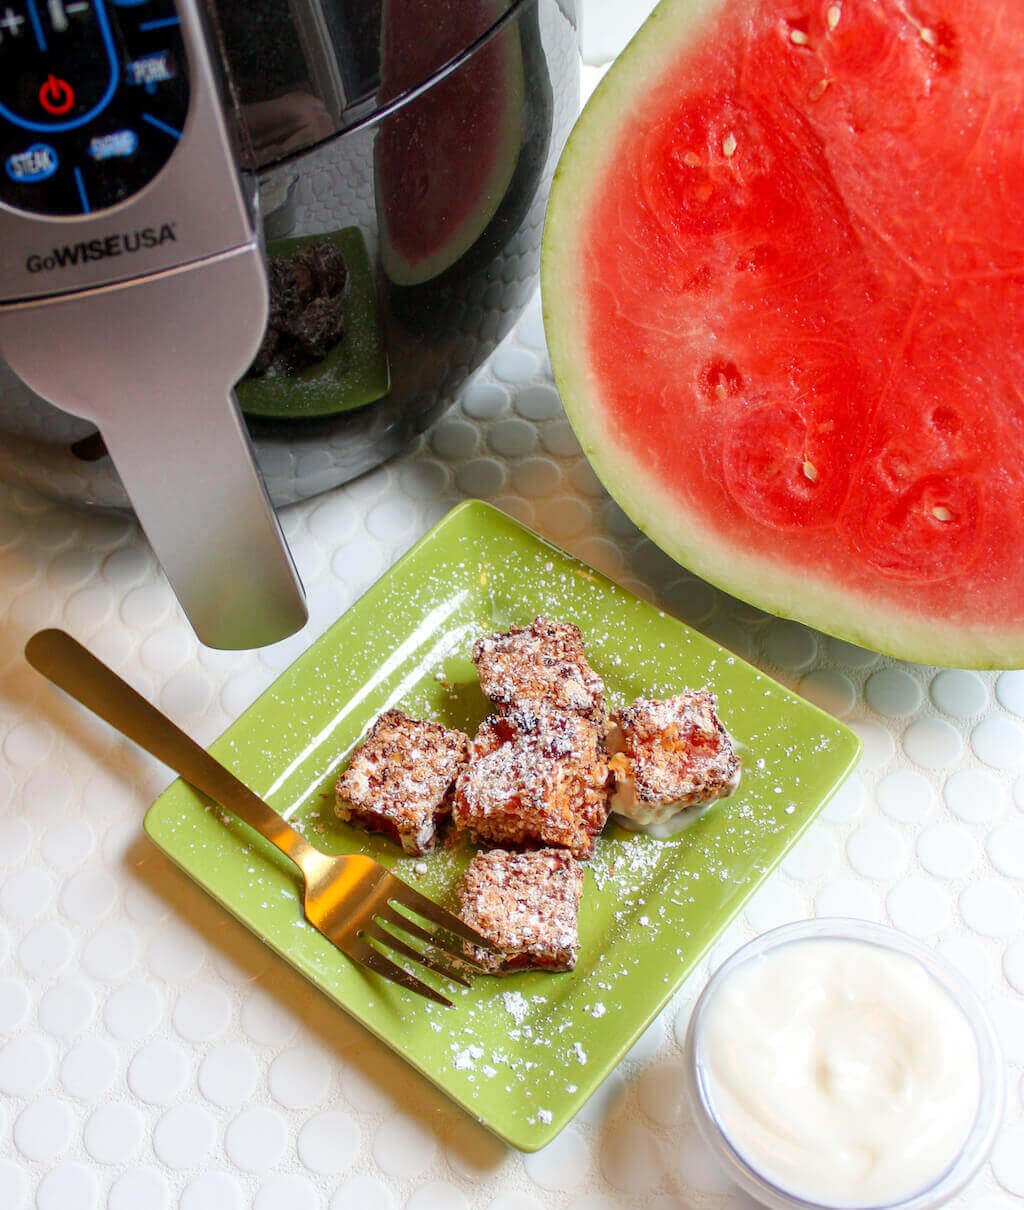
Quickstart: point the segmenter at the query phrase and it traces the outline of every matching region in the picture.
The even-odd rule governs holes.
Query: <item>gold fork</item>
[[[318,850],[256,794],[75,639],[59,629],[45,629],[30,638],[25,649],[26,659],[35,669],[259,833],[300,868],[304,882],[304,912],[308,921],[353,961],[415,993],[448,1007],[454,1002],[388,958],[381,947],[469,988],[467,974],[485,972],[465,956],[456,937],[492,951],[491,944],[467,924],[400,880],[373,859],[361,854],[331,856]],[[400,905],[445,931],[430,930],[398,910]],[[395,934],[395,928],[430,947],[423,953]]]

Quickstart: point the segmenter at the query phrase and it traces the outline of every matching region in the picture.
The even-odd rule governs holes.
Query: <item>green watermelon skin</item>
[[[570,138],[555,178],[545,229],[542,287],[551,360],[567,413],[596,472],[632,519],[676,560],[739,598],[870,648],[920,662],[976,667],[1024,666],[1024,205],[1024,111],[1020,107],[1024,7],[972,0],[846,0],[798,6],[771,0],[664,0],[601,83]]]

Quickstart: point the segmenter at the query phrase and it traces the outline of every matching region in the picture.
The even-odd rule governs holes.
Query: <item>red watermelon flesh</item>
[[[569,412],[597,469],[632,516],[668,551],[739,596],[884,650],[922,660],[970,664],[1020,663],[1024,651],[1024,5],[974,0],[837,0],[808,4],[761,0],[666,0],[612,72],[572,138],[552,200],[545,252],[545,304],[554,366]]]

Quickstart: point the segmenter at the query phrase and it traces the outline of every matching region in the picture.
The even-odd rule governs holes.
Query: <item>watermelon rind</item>
[[[801,622],[843,640],[897,658],[927,664],[969,668],[1015,668],[1024,666],[1024,628],[979,620],[974,626],[916,612],[909,592],[907,608],[815,573],[813,565],[797,570],[723,536],[663,486],[642,459],[629,450],[602,407],[602,385],[588,364],[585,308],[589,284],[581,275],[580,239],[613,148],[654,79],[692,45],[703,38],[728,0],[663,0],[598,85],[571,134],[555,174],[544,228],[541,277],[544,324],[554,375],[570,423],[597,476],[637,527],[677,562],[733,596],[777,616]]]

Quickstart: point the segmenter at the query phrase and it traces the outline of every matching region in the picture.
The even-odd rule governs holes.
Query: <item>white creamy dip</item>
[[[830,1206],[872,1207],[902,1200],[934,1183],[957,1160],[978,1113],[980,1090],[978,1045],[972,1026],[952,996],[911,957],[863,941],[812,937],[778,946],[728,972],[706,1004],[699,1058],[706,1098],[733,1150],[768,1181],[792,1195]]]
[[[697,820],[719,804],[720,800],[698,806],[691,806],[684,809],[675,804],[670,808],[657,813],[645,811],[636,799],[632,779],[622,778],[617,783],[615,792],[610,804],[613,820],[627,830],[642,833],[657,839],[668,839],[691,827]]]

